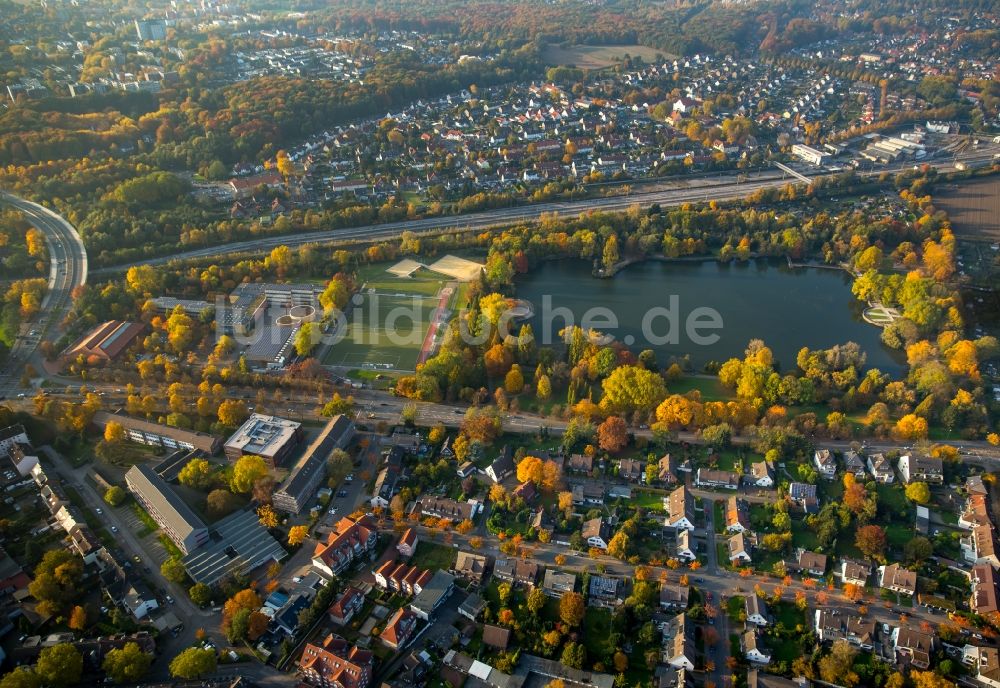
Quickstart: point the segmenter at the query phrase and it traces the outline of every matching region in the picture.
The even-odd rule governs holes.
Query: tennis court
[[[324,362],[331,365],[369,369],[400,370],[413,370],[439,302],[438,295],[426,296],[415,294],[407,294],[400,290],[388,291],[366,288],[355,297],[358,301],[348,315],[343,337],[329,349]]]

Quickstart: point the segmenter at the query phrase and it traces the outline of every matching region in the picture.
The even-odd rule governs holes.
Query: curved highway
[[[15,342],[6,366],[0,373],[0,398],[15,394],[23,368],[30,363],[38,363],[38,346],[43,339],[56,340],[62,334],[62,325],[71,305],[72,291],[77,287],[86,284],[88,272],[87,253],[79,233],[69,222],[56,213],[38,204],[0,191],[0,201],[20,210],[26,220],[45,235],[50,258],[50,268],[47,291],[35,320],[22,326],[22,333]]]

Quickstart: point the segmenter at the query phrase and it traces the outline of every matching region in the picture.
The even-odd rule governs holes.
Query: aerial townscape
[[[0,0],[0,688],[140,687],[163,688],[1000,688],[1000,3],[981,0]]]

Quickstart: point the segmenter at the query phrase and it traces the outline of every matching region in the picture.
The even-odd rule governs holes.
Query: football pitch
[[[356,298],[356,303],[348,314],[342,337],[329,348],[324,360],[325,364],[355,368],[385,370],[414,370],[435,310],[440,298],[435,295],[407,294],[402,291],[406,286],[388,291],[385,284],[379,284],[380,290],[365,288]]]

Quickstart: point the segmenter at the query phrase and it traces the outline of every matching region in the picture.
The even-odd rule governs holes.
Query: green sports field
[[[361,294],[362,302],[356,305],[348,316],[348,321],[342,338],[328,350],[324,362],[329,365],[386,370],[410,370],[414,369],[438,300],[436,296],[398,295],[396,291],[389,293],[383,291],[371,292],[367,289]]]

